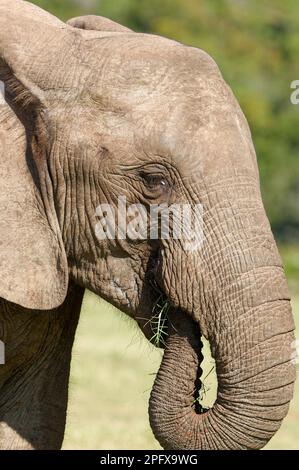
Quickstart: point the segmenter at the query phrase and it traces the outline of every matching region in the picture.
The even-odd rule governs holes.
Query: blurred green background
[[[97,14],[106,16],[135,30],[163,35],[203,49],[213,56],[240,103],[250,124],[259,164],[264,203],[283,257],[292,294],[295,317],[299,328],[299,139],[299,107],[290,103],[290,85],[293,80],[299,80],[299,17],[298,0],[71,0],[35,0],[33,2],[65,20],[83,14]],[[150,388],[161,357],[160,352],[153,349],[142,338],[133,323],[111,307],[87,293],[76,341],[72,368],[71,393],[68,422],[64,447],[82,449],[90,448],[105,449],[154,449],[159,448],[150,431],[147,414],[147,403]],[[281,429],[267,447],[279,449],[299,449],[299,436],[295,426],[299,421],[299,391],[298,384],[290,412]],[[210,401],[215,393],[215,382],[212,372],[207,378],[205,400]],[[207,374],[211,367],[208,357],[205,364]]]

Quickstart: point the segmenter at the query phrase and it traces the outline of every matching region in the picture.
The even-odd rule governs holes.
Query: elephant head
[[[7,106],[1,115],[0,210],[0,297],[30,309],[51,309],[63,303],[69,280],[98,294],[136,320],[149,340],[153,336],[151,321],[158,296],[162,295],[169,305],[164,357],[151,394],[149,413],[152,430],[165,449],[252,449],[263,447],[277,430],[287,412],[292,393],[295,369],[292,361],[293,323],[288,292],[282,264],[261,199],[258,170],[250,132],[244,115],[213,59],[203,51],[158,36],[136,33],[99,17],[77,18],[65,24],[29,3],[17,0],[0,0],[0,78],[5,84]],[[153,204],[201,206],[202,241],[191,250],[185,239],[172,237],[136,238],[118,233],[115,238],[98,237],[99,207],[104,204],[116,210],[121,195],[128,205],[142,204],[148,215]],[[215,405],[206,412],[193,405],[200,382],[201,334],[208,338],[216,364],[218,390]]]

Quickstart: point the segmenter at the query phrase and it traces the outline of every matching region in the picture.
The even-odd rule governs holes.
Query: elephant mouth
[[[166,345],[168,335],[169,325],[169,312],[172,307],[170,302],[163,290],[154,279],[151,283],[152,295],[154,299],[152,304],[152,308],[151,315],[149,321],[150,332],[149,341],[156,347],[164,349]]]
[[[152,315],[149,321],[150,333],[148,340],[156,347],[166,350],[169,348],[169,339],[173,332],[177,334],[179,333],[173,320],[176,316],[185,317],[190,323],[190,315],[179,308],[173,306],[168,298],[156,281],[152,281],[151,284],[153,290],[156,294],[156,299],[153,304],[152,311]],[[203,407],[201,401],[201,393],[203,385],[201,380],[203,371],[201,366],[204,358],[202,352],[203,346],[201,340],[201,336],[198,325],[191,320],[194,324],[199,339],[198,342],[199,347],[193,348],[197,356],[196,372],[195,376],[192,396],[190,398],[191,406],[196,414],[200,415],[208,411],[208,408]]]
[[[203,361],[201,334],[199,324],[193,318],[191,312],[185,310],[179,306],[173,304],[163,287],[163,279],[159,268],[160,254],[157,250],[150,260],[147,272],[143,300],[139,307],[139,312],[135,318],[148,341],[156,347],[164,350],[162,364],[167,357],[172,356],[173,346],[174,342],[186,342],[189,344],[188,348],[192,349],[194,359],[192,365],[184,362],[181,357],[176,364],[181,371],[178,380],[183,381],[189,376],[189,385],[188,396],[186,406],[192,409],[195,414],[201,415],[209,410],[203,407],[201,402],[203,387],[201,378],[203,373],[201,366]]]

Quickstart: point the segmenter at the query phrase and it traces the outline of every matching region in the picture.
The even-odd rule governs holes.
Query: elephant
[[[152,389],[149,404],[149,419],[154,435],[164,449],[260,449],[270,440],[287,414],[295,377],[293,354],[294,328],[288,288],[282,263],[262,201],[257,161],[249,127],[237,101],[214,60],[205,51],[156,35],[137,33],[102,17],[90,16],[75,18],[65,23],[33,4],[20,0],[0,0],[0,77],[5,89],[5,102],[0,104],[0,338],[5,345],[5,364],[0,366],[0,449],[61,449],[65,427],[71,352],[85,288],[92,291],[134,319],[148,340],[153,338],[152,322],[158,297],[162,297],[168,309],[159,346],[164,349],[163,358]],[[148,213],[154,204],[202,206],[202,242],[194,249],[188,249],[184,240],[173,237],[98,237],[95,228],[100,220],[96,209],[103,203],[116,208],[120,196],[126,197],[127,204],[142,204]],[[202,336],[208,340],[215,360],[218,385],[216,402],[209,410],[203,409],[196,399],[201,384]]]

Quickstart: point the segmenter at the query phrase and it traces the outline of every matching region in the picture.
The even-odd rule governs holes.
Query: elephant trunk
[[[278,429],[287,412],[292,393],[295,376],[295,368],[292,360],[293,326],[289,300],[283,298],[283,292],[277,288],[274,299],[269,297],[258,305],[245,311],[240,308],[232,323],[221,324],[221,318],[210,326],[209,337],[212,353],[215,359],[218,384],[217,398],[213,407],[203,414],[193,405],[200,372],[201,346],[199,326],[190,316],[177,309],[171,312],[169,319],[169,333],[163,360],[151,394],[149,414],[152,428],[157,439],[165,449],[258,449],[263,447]],[[277,281],[282,276],[281,269],[276,267],[270,278]],[[223,317],[228,306],[223,302]],[[256,273],[255,280],[259,277]]]

